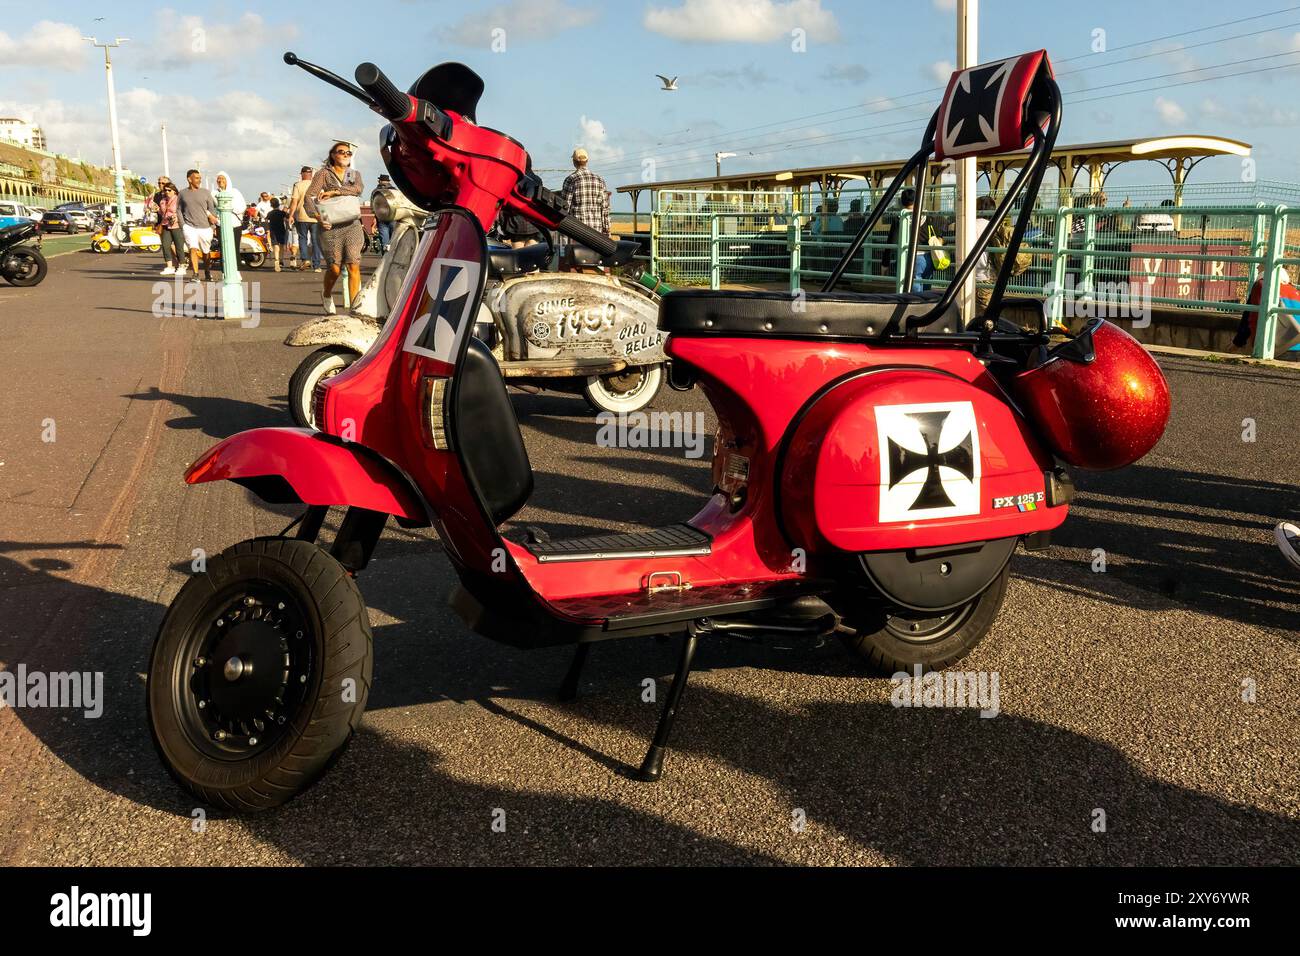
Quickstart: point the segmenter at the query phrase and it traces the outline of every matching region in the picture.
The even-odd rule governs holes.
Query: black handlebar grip
[[[372,97],[380,113],[390,120],[404,120],[412,114],[412,98],[397,88],[392,83],[375,64],[367,62],[359,65],[354,72],[357,84]]]
[[[609,256],[614,254],[618,247],[617,242],[589,227],[584,223],[572,216],[566,215],[556,226],[557,230],[562,234],[573,240],[594,250],[602,256]]]

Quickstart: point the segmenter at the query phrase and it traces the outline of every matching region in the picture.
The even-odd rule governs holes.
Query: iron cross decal
[[[454,364],[467,329],[472,326],[472,312],[476,304],[481,265],[475,261],[439,258],[432,263],[426,283],[421,314],[412,324],[404,346],[405,350]]]
[[[944,152],[948,154],[978,151],[999,145],[998,120],[1003,92],[1017,58],[1013,58],[972,68],[961,73],[953,89],[942,133]]]
[[[876,410],[881,464],[880,517],[881,522],[905,521],[977,514],[980,508],[980,463],[978,430],[972,404],[968,401],[894,406],[878,406]]]

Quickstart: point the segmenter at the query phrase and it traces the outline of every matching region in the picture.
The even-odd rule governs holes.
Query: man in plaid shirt
[[[562,189],[563,195],[569,204],[569,213],[589,227],[604,235],[609,236],[609,194],[604,180],[587,168],[588,152],[579,146],[571,155],[575,171],[565,179]]]

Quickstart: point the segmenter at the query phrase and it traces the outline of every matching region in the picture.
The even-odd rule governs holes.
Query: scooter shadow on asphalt
[[[552,702],[571,649],[524,651],[482,640],[465,630],[439,600],[452,575],[385,560],[362,583],[371,604],[402,623],[377,626],[375,684],[366,723],[348,751],[319,784],[280,811],[239,821],[252,835],[304,863],[764,863],[776,858],[640,808],[646,785],[623,779],[617,768],[637,761],[654,724],[656,710],[636,693],[644,676],[668,679],[676,645],[644,640],[595,647],[577,702]],[[835,648],[778,650],[770,646],[706,640],[674,739],[668,773],[651,796],[672,803],[711,798],[730,815],[714,764],[761,781],[807,812],[811,827],[824,828],[901,863],[1157,863],[1256,864],[1294,860],[1300,851],[1300,822],[1155,780],[1108,743],[1034,720],[1006,714],[985,721],[972,711],[894,709],[885,699],[887,683],[865,677],[861,703],[809,699],[794,709],[722,689],[708,673],[741,667],[852,677],[855,665]],[[95,721],[48,709],[14,711],[26,728],[67,765],[98,787],[190,822],[194,801],[171,781],[156,758],[145,723],[141,674],[163,606],[55,577],[67,562],[24,562],[0,553],[0,578],[18,589],[47,588],[61,607],[39,637],[2,631],[0,659],[43,671],[98,670],[105,672],[105,713]],[[414,743],[383,730],[391,709],[447,699],[478,702],[488,714],[526,731],[524,764],[572,770],[574,762],[611,778],[599,791],[616,796],[573,796],[551,772],[533,780],[523,771],[502,786],[472,781],[445,768],[438,741]],[[508,807],[516,835],[496,841],[487,827],[492,807]],[[1108,808],[1110,833],[1092,834],[1087,816],[1096,804]],[[786,818],[732,821],[791,837]],[[470,718],[486,738],[510,733]],[[494,776],[488,747],[477,770]],[[419,570],[422,587],[412,589],[408,572]]]
[[[1229,620],[1271,628],[1293,643],[1297,640],[1296,621],[1300,619],[1300,581],[1282,562],[1273,543],[1272,528],[1296,493],[1294,486],[1137,464],[1119,472],[1080,475],[1080,494],[1066,523],[1053,535],[1053,545],[1083,550],[1085,566],[1096,547],[1107,554],[1106,573],[1083,575],[1074,587],[1088,596],[1116,603],[1126,603],[1109,584],[1115,579],[1141,591]],[[1213,532],[1220,525],[1253,530],[1245,539]],[[1043,584],[1062,587],[1049,572],[1032,575]],[[1029,556],[1038,565],[1064,558]],[[1231,517],[1216,516],[1205,511],[1227,512]]]

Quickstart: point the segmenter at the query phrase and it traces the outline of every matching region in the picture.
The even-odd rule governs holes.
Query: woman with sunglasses
[[[341,196],[360,196],[363,186],[360,174],[351,167],[353,152],[351,143],[335,142],[324,165],[315,174],[304,198],[305,211],[319,222],[322,254],[328,265],[323,278],[322,302],[325,314],[336,314],[331,292],[345,264],[348,270],[350,301],[355,301],[360,291],[360,261],[366,238],[359,218],[346,222],[330,222],[329,212],[317,204],[322,201]]]
[[[159,220],[157,227],[161,242],[161,249],[165,264],[162,272],[163,276],[177,274],[183,276],[185,272],[186,247],[182,225],[178,189],[172,182],[168,181],[161,186],[157,196],[156,205],[158,210]]]

